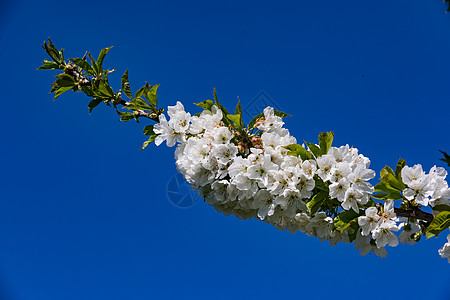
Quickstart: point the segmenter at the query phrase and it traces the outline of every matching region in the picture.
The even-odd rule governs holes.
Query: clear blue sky
[[[164,107],[181,100],[190,111],[196,110],[190,103],[209,99],[215,86],[224,105],[234,106],[238,95],[245,106],[263,89],[280,108],[293,115],[286,125],[299,140],[315,141],[319,132],[332,130],[336,133],[335,145],[350,144],[372,159],[372,167],[378,173],[385,164],[392,165],[402,156],[410,166],[421,162],[427,170],[435,164],[442,166],[438,149],[449,150],[450,19],[441,0],[409,1],[230,1],[220,4],[209,1],[51,1],[11,0],[0,5],[0,54],[2,113],[0,227],[0,300],[46,299],[292,299],[314,298],[353,299],[450,299],[449,264],[436,253],[446,240],[444,236],[411,246],[405,245],[388,249],[388,258],[360,257],[352,245],[329,246],[305,235],[284,233],[264,223],[223,216],[201,202],[188,209],[180,209],[171,204],[166,196],[167,184],[176,173],[172,149],[152,145],[144,151],[138,150],[145,138],[140,131],[144,124],[120,123],[114,111],[105,107],[97,109],[89,116],[87,107],[88,99],[81,94],[68,94],[53,102],[49,92],[53,72],[35,71],[46,55],[39,46],[49,35],[58,47],[66,48],[66,57],[82,56],[87,49],[96,54],[101,48],[114,45],[104,64],[118,71],[109,78],[118,90],[121,75],[128,67],[133,90],[146,81],[160,83],[159,100]]]

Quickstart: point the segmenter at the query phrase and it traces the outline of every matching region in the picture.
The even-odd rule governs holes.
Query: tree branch
[[[398,208],[394,208],[394,212],[398,215],[396,216],[411,218],[423,220],[430,224],[434,218],[434,216],[430,213],[425,212],[421,210],[418,208],[408,209]]]

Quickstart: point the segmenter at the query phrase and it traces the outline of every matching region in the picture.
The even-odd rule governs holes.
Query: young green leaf
[[[136,99],[132,101],[132,102],[122,108],[136,110],[144,110],[151,111],[152,109],[152,107],[151,107],[147,104],[136,103]]]
[[[149,89],[149,86],[147,82],[146,85],[140,88],[135,94],[134,98],[139,98],[143,96],[145,96]]]
[[[396,169],[394,174],[396,178],[400,181],[402,181],[401,177],[401,173],[402,169],[406,166],[406,164],[405,160],[404,160],[400,158],[396,166]]]
[[[329,188],[328,186],[319,176],[315,175],[314,177],[315,183],[315,188],[319,189],[320,190],[324,191],[328,193],[329,192]]]
[[[54,85],[56,85],[60,87],[70,87],[72,88],[75,84],[75,82],[72,76],[68,75],[68,74],[63,73],[55,76],[55,77],[58,78],[57,81],[55,81]]]
[[[211,111],[211,107],[214,105],[213,101],[209,100],[205,100],[205,101],[197,103],[194,103],[194,105],[198,106],[204,109],[205,110]]]
[[[64,86],[60,87],[55,90],[54,99],[55,100],[61,95],[66,92],[72,89],[74,87],[67,86]]]
[[[218,100],[215,87],[213,89],[213,97],[216,103],[217,101],[218,103]]]
[[[131,104],[141,107],[141,109],[148,110],[152,110],[152,108],[142,97],[138,97],[131,101]]]
[[[290,117],[293,115],[290,115],[281,111],[274,110],[274,115],[282,118],[286,117]]]
[[[119,121],[122,121],[127,122],[133,119],[134,119],[134,114],[132,113],[123,113],[123,114]]]
[[[145,135],[148,135],[149,137],[149,139],[145,142],[144,142],[142,147],[141,150],[145,149],[146,147],[156,139],[157,135],[158,134],[155,134],[153,130],[153,126],[151,125],[149,125],[145,127],[143,131]]]
[[[69,60],[73,61],[72,62],[81,68],[85,71],[90,75],[94,75],[94,71],[90,64],[85,60],[80,58],[74,58]]]
[[[228,111],[218,100],[216,92],[216,90],[214,87],[214,96],[213,94],[215,102],[215,103],[218,108],[221,109],[222,113],[223,113],[224,117],[230,114],[229,113]],[[225,124],[227,123],[225,122],[224,122]]]
[[[322,155],[322,151],[317,145],[313,143],[309,143],[305,142],[305,143],[308,147],[311,152],[313,153],[316,158],[320,157]]]
[[[242,109],[241,104],[239,99],[238,97],[238,101],[235,111],[235,115],[239,115],[240,117],[239,124],[240,122],[240,128],[245,128],[245,123],[243,122]]]
[[[61,65],[61,64],[65,64],[62,54],[63,50],[59,51],[56,48],[50,39],[49,37],[48,40],[48,45],[45,40],[43,45],[44,46],[42,46],[49,56],[57,63]]]
[[[446,162],[449,167],[450,167],[450,154],[449,156],[446,152],[439,150],[444,156],[445,157],[439,160]]]
[[[146,95],[145,95],[147,99],[153,106],[157,107],[157,90],[159,86],[159,84],[154,85],[156,86],[151,86],[150,90],[148,91]]]
[[[129,81],[128,76],[128,70],[126,70],[122,77],[121,82],[122,89],[124,93],[128,98],[133,99],[133,95],[132,95]]]
[[[264,113],[260,113],[251,120],[248,125],[248,130],[250,130],[254,128],[254,126],[258,120],[262,117],[264,117]]]
[[[399,190],[390,186],[388,182],[383,181],[376,184],[374,188],[375,188],[374,192],[385,192],[389,194],[394,193],[398,193],[399,191]]]
[[[84,85],[81,87],[83,92],[89,97],[94,97],[96,96],[91,85]]]
[[[315,214],[323,203],[324,203],[328,196],[328,193],[324,191],[322,191],[313,196],[313,197],[306,205],[311,214]]]
[[[347,211],[343,211],[337,215],[333,222],[335,227],[342,233],[342,232],[353,224],[358,222],[358,217],[362,215],[364,213],[361,209],[359,213],[357,213],[353,210],[349,210]]]
[[[112,47],[104,48],[101,50],[96,62],[98,68],[101,72],[103,69],[103,67],[102,67],[104,59],[106,55]]]
[[[283,147],[289,150],[288,155],[290,155],[298,157],[300,156],[301,159],[304,160],[312,159],[313,157],[309,151],[307,150],[302,146],[298,144],[290,144],[292,145],[285,146]]]
[[[319,146],[322,152],[322,155],[324,155],[328,153],[328,151],[331,147],[333,141],[334,135],[335,134],[331,131],[329,132],[323,132],[319,134]]]
[[[437,204],[439,205],[435,205],[433,208],[433,210],[442,212],[443,211],[450,211],[450,206],[442,204]]]
[[[89,112],[90,115],[92,111],[92,110],[102,102],[102,99],[100,98],[94,98],[93,100],[89,102],[88,106]]]
[[[426,233],[427,231],[427,239],[434,236],[438,236],[439,234],[450,226],[450,211],[442,211],[436,216],[435,216],[433,220],[428,227]]]
[[[229,115],[231,114],[227,115],[228,119],[229,119],[234,123],[235,127],[236,128],[240,130],[242,128],[241,119],[241,115]]]
[[[114,97],[115,95],[114,91],[112,89],[109,85],[107,85],[105,81],[101,80],[99,83],[98,90],[104,95],[103,99],[104,98]]]
[[[383,192],[377,193],[372,195],[373,198],[386,201],[386,200],[390,199],[391,200],[399,200],[403,199],[402,194],[398,191],[393,191],[391,192]]]
[[[143,130],[144,135],[154,135],[155,133],[154,134],[153,127],[155,126],[151,125],[147,125]]]
[[[45,60],[43,61],[44,65],[40,66],[37,70],[45,70],[60,69],[59,66],[59,64],[55,62],[47,60]]]
[[[402,190],[406,188],[406,185],[394,175],[393,170],[386,166],[385,169],[384,167],[380,173],[381,175],[381,181],[393,188],[399,191],[404,191]]]
[[[89,57],[91,61],[91,65],[93,70],[94,75],[99,75],[101,70],[98,67],[96,63],[96,62],[92,56],[90,52],[88,53],[88,57]]]

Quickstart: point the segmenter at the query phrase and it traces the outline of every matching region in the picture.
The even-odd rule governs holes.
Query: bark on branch
[[[428,213],[423,211],[418,208],[408,209],[398,208],[394,208],[394,212],[398,215],[396,216],[411,218],[422,220],[426,221],[429,225],[431,223],[434,217],[431,213]]]

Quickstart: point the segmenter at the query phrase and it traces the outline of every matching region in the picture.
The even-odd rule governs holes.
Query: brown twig
[[[394,212],[398,215],[396,216],[411,218],[422,220],[426,221],[429,225],[431,223],[434,218],[434,216],[430,213],[425,212],[421,210],[418,208],[407,209],[401,208],[394,208]]]

